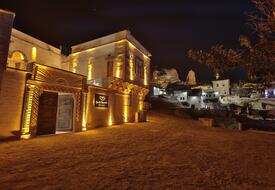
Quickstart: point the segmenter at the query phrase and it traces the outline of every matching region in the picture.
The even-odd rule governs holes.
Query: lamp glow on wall
[[[36,47],[32,47],[32,54],[31,52],[32,61],[34,61],[34,63],[37,59],[37,48]]]
[[[87,129],[87,125],[86,127],[87,121],[86,122],[87,114],[87,95],[85,92],[83,95],[83,108],[82,123],[82,131],[86,131]]]
[[[142,111],[144,106],[143,103],[143,96],[140,95],[138,99],[139,109],[139,111]]]
[[[129,62],[130,70],[130,80],[134,80],[134,56],[132,52],[130,50],[129,54],[130,58]]]
[[[129,117],[128,119],[129,115],[129,97],[131,97],[127,94],[123,96],[124,106],[124,114],[123,112],[124,116],[124,121],[125,123],[129,121]]]
[[[87,80],[92,80],[92,71],[93,67],[92,62],[93,61],[89,60],[88,67],[88,73]]]
[[[144,84],[145,86],[148,85],[148,82],[147,79],[148,81],[147,77],[148,67],[147,69],[147,65],[145,62],[144,67]]]
[[[110,114],[109,112],[108,124],[109,126],[113,125],[112,116],[111,112]]]
[[[76,59],[74,59],[72,65],[72,72],[75,73],[77,72],[77,63]]]
[[[112,113],[112,109],[113,108],[109,107],[109,111],[108,122],[108,126],[109,126],[113,125]]]
[[[116,62],[116,75],[114,75],[118,78],[121,78],[121,63],[120,62]]]
[[[25,109],[24,116],[24,121],[21,131],[21,137],[22,139],[26,139],[30,138],[30,124],[31,118],[32,106],[34,91],[34,86],[32,85],[28,85],[29,90],[28,90],[26,98],[27,98]]]

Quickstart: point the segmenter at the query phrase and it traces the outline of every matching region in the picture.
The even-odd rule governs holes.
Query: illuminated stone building
[[[128,30],[125,30],[120,32],[77,45],[72,47],[72,52],[62,64],[62,68],[70,70],[72,72],[87,76],[87,84],[89,84],[87,102],[88,106],[87,115],[87,124],[88,128],[100,125],[115,124],[125,122],[134,122],[143,109],[143,104],[145,96],[149,92],[148,88],[148,84],[150,76],[150,58],[151,54],[132,36]],[[95,107],[93,102],[96,93],[98,93],[103,95],[110,94],[110,108],[113,110],[107,109],[103,110]],[[95,118],[93,115],[97,115],[102,117],[102,119]],[[108,120],[104,119],[109,116]]]
[[[74,131],[75,132],[83,130],[82,124],[83,116],[83,106],[82,102],[83,94],[87,93],[86,78],[87,77],[61,69],[61,64],[63,57],[60,50],[39,40],[34,38],[15,29],[12,29],[10,40],[7,64],[2,85],[3,90],[0,97],[0,138],[18,137],[25,138],[33,137],[39,135],[44,135],[68,132]]]
[[[60,49],[54,47],[28,35],[15,29],[12,29],[11,39],[10,42],[9,49],[8,66],[11,67],[18,69],[22,69],[21,70],[26,68],[28,63],[35,62],[53,67],[57,68],[61,68],[61,59],[62,57]]]
[[[72,47],[72,52],[69,56],[62,55],[61,51],[56,48],[17,30],[13,29],[10,39],[8,58],[3,73],[0,95],[0,139],[11,138],[28,138],[43,135],[71,132],[84,131],[93,127],[104,126],[129,122],[140,121],[140,117],[144,110],[144,100],[145,96],[148,92],[147,84],[149,79],[150,53],[138,42],[131,35],[128,31],[124,31]]]

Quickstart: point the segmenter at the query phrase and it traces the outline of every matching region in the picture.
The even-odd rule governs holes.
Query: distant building
[[[266,98],[275,98],[275,82],[272,82],[269,87],[265,89],[264,94]]]
[[[228,79],[226,80],[220,80],[212,81],[213,86],[213,90],[216,92],[218,92],[220,96],[226,96],[230,95],[230,80]]]
[[[151,86],[150,91],[151,94],[149,95],[153,96],[166,95],[166,90],[165,89],[154,86]]]
[[[214,109],[217,105],[219,101],[219,96],[218,92],[215,92],[212,87],[211,85],[202,85],[194,87],[193,87],[191,91],[188,94],[188,103],[189,103],[191,108],[198,109]]]
[[[187,102],[187,99],[188,93],[191,89],[190,86],[189,86],[182,84],[171,84],[169,85],[168,85],[166,90],[167,90],[168,95],[173,96],[175,96],[179,102]]]

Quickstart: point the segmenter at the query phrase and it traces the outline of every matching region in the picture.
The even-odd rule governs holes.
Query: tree
[[[252,1],[256,8],[256,12],[251,12],[247,14],[247,23],[250,25],[254,32],[258,33],[257,34],[260,38],[269,37],[273,36],[273,40],[274,40],[275,22],[275,0],[252,0]]]
[[[202,50],[198,51],[190,50],[188,52],[188,56],[192,59],[199,62],[199,63],[203,63],[207,65],[216,75],[216,79],[218,79],[220,75],[234,67],[238,64],[241,58],[241,54],[238,52],[232,49],[227,49],[223,47],[225,46],[217,44],[219,45],[212,46],[211,49],[210,53],[204,52]]]
[[[244,36],[240,36],[240,42],[243,60],[243,67],[247,70],[249,79],[268,83],[275,80],[275,0],[252,0],[256,8],[256,12],[251,12],[247,14],[247,23],[251,28],[255,37],[254,41]]]
[[[240,36],[239,40],[240,42],[240,48],[236,50],[223,48],[223,45],[218,44],[212,47],[210,53],[199,51],[189,50],[188,55],[191,59],[207,65],[216,73],[222,73],[237,67],[241,67],[246,70],[248,74],[248,78],[252,81],[270,82],[275,80],[275,10],[275,0],[252,0],[255,6],[256,10],[255,12],[251,12],[247,14],[247,23],[252,29],[252,34],[256,34],[254,40],[250,40],[247,36]]]

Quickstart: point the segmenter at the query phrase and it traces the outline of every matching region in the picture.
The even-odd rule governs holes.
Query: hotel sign
[[[95,94],[95,107],[107,108],[108,106],[108,96],[99,94]]]

